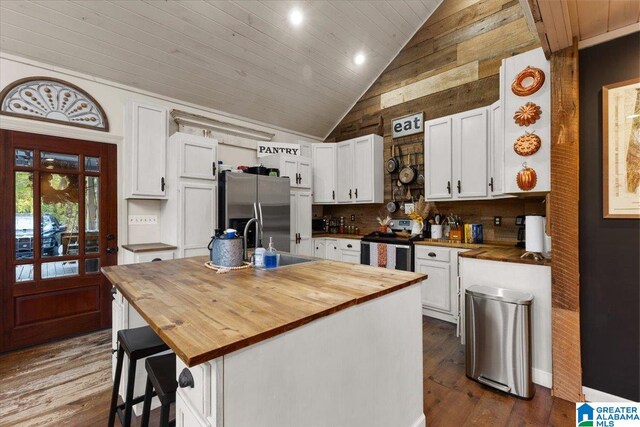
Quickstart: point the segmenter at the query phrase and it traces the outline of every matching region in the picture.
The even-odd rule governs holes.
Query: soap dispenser
[[[278,266],[278,256],[277,252],[273,246],[272,237],[269,237],[269,244],[267,249],[264,255],[264,264],[265,268],[274,268]]]

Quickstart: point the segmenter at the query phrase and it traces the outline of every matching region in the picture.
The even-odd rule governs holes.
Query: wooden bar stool
[[[153,330],[148,326],[143,327],[128,329],[118,331],[118,345],[116,369],[113,388],[108,424],[109,427],[114,427],[116,413],[118,415],[120,422],[123,427],[130,427],[132,406],[143,401],[144,396],[133,397],[137,361],[144,358],[170,349]],[[123,361],[125,352],[129,359],[129,366],[126,387],[126,396],[124,402],[118,406],[118,390],[120,385]]]
[[[146,359],[145,366],[147,373],[147,379],[144,399],[142,423],[141,427],[148,427],[149,423],[151,400],[154,394],[158,396],[161,404],[160,427],[167,427],[175,425],[175,420],[169,421],[170,405],[176,401],[176,391],[178,384],[176,380],[176,354],[167,354],[165,355],[157,356]]]

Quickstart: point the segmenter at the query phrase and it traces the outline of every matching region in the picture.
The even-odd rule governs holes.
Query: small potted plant
[[[426,201],[423,196],[420,196],[419,200],[417,201],[413,210],[406,215],[415,222],[412,231],[411,235],[417,235],[422,233],[424,226],[424,221],[429,215],[433,208],[432,204]]]
[[[383,233],[387,233],[388,229],[388,225],[391,221],[391,217],[387,215],[383,217],[382,215],[381,215],[377,217],[377,219],[380,225],[380,232]]]

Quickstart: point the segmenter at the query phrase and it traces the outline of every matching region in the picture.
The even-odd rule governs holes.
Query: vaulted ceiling
[[[325,137],[435,9],[441,0],[338,1],[63,1],[0,1],[0,49],[6,52],[92,75],[159,94],[319,137]],[[298,28],[291,25],[287,17],[294,6],[303,12],[304,20]],[[362,51],[367,58],[363,65],[355,65],[353,56]]]

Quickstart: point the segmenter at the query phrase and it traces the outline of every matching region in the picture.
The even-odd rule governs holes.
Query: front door
[[[100,271],[100,267],[117,264],[116,149],[113,145],[18,132],[0,130],[0,221],[1,275],[1,299],[2,337],[0,341],[0,351],[5,351],[110,326],[111,319],[110,298],[110,287]]]

